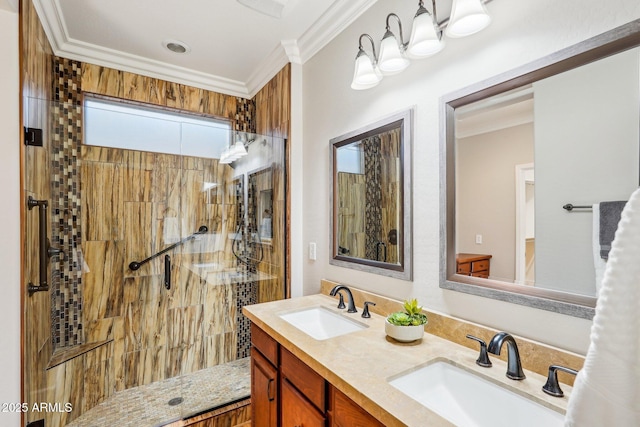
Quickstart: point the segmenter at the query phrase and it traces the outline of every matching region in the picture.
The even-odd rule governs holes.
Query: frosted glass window
[[[337,151],[337,171],[358,174],[363,174],[363,168],[364,170],[360,140],[344,147]]]
[[[222,152],[229,143],[231,136],[231,122],[175,112],[113,101],[87,97],[84,102],[84,143],[89,145],[200,157],[219,159]]]

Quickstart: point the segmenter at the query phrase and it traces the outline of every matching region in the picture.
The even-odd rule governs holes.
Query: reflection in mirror
[[[269,243],[273,234],[272,216],[273,210],[273,175],[271,166],[248,173],[248,198],[250,202],[248,207],[250,211],[249,217],[254,219],[255,223],[251,228],[257,235],[262,243]]]
[[[445,148],[446,164],[446,190],[443,194],[446,223],[441,274],[442,287],[587,318],[591,317],[606,264],[601,253],[602,236],[610,226],[600,212],[605,203],[626,200],[639,184],[640,48],[629,48],[640,43],[637,21],[505,75],[448,97],[444,106],[447,120]],[[567,210],[566,204],[580,205],[583,209]]]
[[[411,130],[410,126],[411,110],[393,116],[370,126],[332,140],[331,151],[333,169],[332,180],[332,208],[332,243],[333,251],[330,263],[336,265],[367,271],[407,280],[411,279],[410,258],[410,163],[409,159]]]

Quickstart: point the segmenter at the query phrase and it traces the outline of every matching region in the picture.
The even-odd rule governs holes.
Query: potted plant
[[[385,324],[385,331],[387,335],[396,340],[402,342],[410,342],[422,338],[424,331],[424,326],[427,322],[427,316],[422,311],[422,307],[418,306],[418,302],[415,298],[404,302],[404,311],[395,312],[387,316]]]

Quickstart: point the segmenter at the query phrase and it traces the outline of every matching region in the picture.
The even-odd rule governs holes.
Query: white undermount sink
[[[525,397],[443,360],[438,361],[393,377],[388,380],[391,385],[457,426],[474,427],[486,426],[495,427],[544,427],[564,426],[564,416]]]
[[[357,322],[350,319],[341,314],[332,311],[326,308],[319,306],[280,314],[281,318],[310,336],[317,340],[323,340],[357,331],[368,327],[368,325]]]

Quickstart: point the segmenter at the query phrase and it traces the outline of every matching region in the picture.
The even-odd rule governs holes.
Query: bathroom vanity
[[[253,421],[255,426],[278,426],[277,415],[281,413],[282,425],[302,425],[311,427],[318,426],[325,426],[328,419],[328,426],[343,426],[364,425],[374,427],[383,425],[283,346],[253,323],[252,328],[252,352],[251,356]]]
[[[496,356],[492,356],[493,368],[482,368],[475,364],[478,351],[426,332],[422,339],[412,343],[399,343],[384,335],[384,316],[374,313],[370,319],[361,318],[362,302],[356,297],[357,313],[347,313],[336,308],[337,300],[326,295],[319,294],[244,307],[243,312],[252,322],[252,394],[253,420],[256,426],[295,425],[316,426],[449,426],[454,424],[393,386],[391,381],[437,362],[443,362],[510,391],[558,414],[565,414],[567,398],[553,398],[540,391],[546,376],[529,371],[525,364],[526,380],[516,382],[505,377],[506,363]],[[289,314],[314,310],[318,308],[346,318],[361,325],[358,330],[324,339],[316,339],[284,318]],[[570,394],[571,386],[562,385],[566,395]],[[465,335],[465,328],[460,328],[454,333]],[[377,308],[387,309],[384,303],[379,303]],[[488,341],[492,336],[481,336]]]

